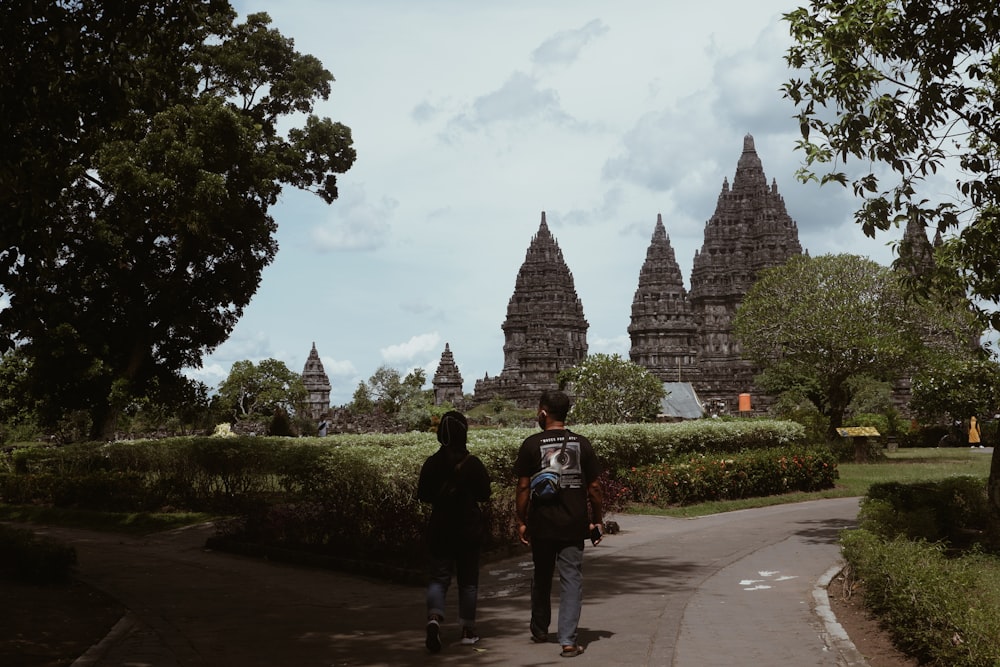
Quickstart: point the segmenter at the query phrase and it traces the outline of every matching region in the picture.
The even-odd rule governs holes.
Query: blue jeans
[[[583,541],[554,541],[535,538],[531,540],[534,567],[531,591],[531,629],[536,634],[547,634],[551,618],[551,591],[554,572],[558,568],[560,584],[560,595],[557,634],[561,646],[576,646],[583,593]]]
[[[432,554],[430,558],[429,579],[426,595],[427,617],[434,615],[444,619],[445,599],[452,579],[453,569],[457,574],[459,621],[462,627],[474,628],[477,608],[480,548],[478,544],[457,546],[453,554],[446,556],[439,554]]]

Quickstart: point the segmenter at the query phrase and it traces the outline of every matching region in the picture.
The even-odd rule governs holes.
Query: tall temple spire
[[[761,269],[783,264],[789,257],[802,253],[797,233],[797,225],[788,214],[782,197],[777,191],[776,183],[769,187],[751,135],[747,134],[731,188],[727,189],[725,180],[713,215],[706,223],[702,248],[695,258],[691,281],[692,298],[736,296],[745,294]]]
[[[502,328],[505,337],[503,370],[498,377],[476,381],[476,397],[492,392],[515,401],[520,405],[529,407],[537,403],[539,391],[557,387],[556,376],[559,371],[577,364],[585,358],[587,353],[586,333],[589,326],[584,316],[582,304],[576,292],[572,274],[555,239],[549,229],[543,211],[538,230],[531,240],[516,278],[514,292],[508,303],[507,316]]]
[[[751,134],[746,134],[731,187],[727,188],[725,179],[714,213],[705,225],[703,245],[694,257],[690,296],[694,317],[698,327],[699,367],[702,377],[699,393],[707,396],[737,393],[748,390],[752,383],[752,370],[742,359],[738,343],[732,338],[732,319],[744,296],[762,270],[783,264],[791,257],[802,253],[795,223],[788,214],[775,181],[769,186]]]
[[[749,196],[768,188],[761,161],[756,151],[752,135],[748,134],[744,138],[743,150],[738,162],[732,188],[734,192]]]
[[[924,226],[915,220],[910,218],[905,227],[904,234],[898,246],[898,253],[900,262],[911,275],[916,276],[928,274],[935,269],[935,247],[940,241],[940,234],[936,235],[934,245],[928,240]]]
[[[697,350],[696,340],[697,330],[680,269],[660,214],[659,213],[645,261],[640,271],[638,286],[633,299],[630,324],[628,330],[631,340],[630,359],[665,381],[690,381],[694,379]]]
[[[302,380],[307,392],[306,404],[312,419],[318,419],[328,413],[330,408],[330,393],[332,388],[318,353],[315,342],[313,342],[311,350],[306,360],[302,374]]]
[[[464,397],[462,390],[463,379],[447,342],[432,382],[434,394],[434,405],[441,405],[446,402],[456,406],[460,404]]]

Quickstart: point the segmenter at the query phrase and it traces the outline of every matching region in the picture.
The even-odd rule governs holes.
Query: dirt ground
[[[124,614],[124,608],[115,600],[78,582],[69,585],[40,587],[0,580],[0,665],[7,667],[66,667],[104,637]],[[862,604],[860,591],[856,588],[847,596],[841,579],[835,577],[829,588],[831,608],[838,620],[871,667],[917,667],[918,662],[903,655],[893,646],[888,636],[867,613]]]
[[[916,659],[907,657],[895,648],[887,632],[881,629],[877,621],[870,617],[862,602],[862,591],[859,585],[855,584],[852,590],[846,590],[842,577],[835,577],[827,588],[831,609],[840,624],[871,667],[916,667],[920,664]]]

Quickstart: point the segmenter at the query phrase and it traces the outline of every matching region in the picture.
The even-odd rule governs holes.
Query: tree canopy
[[[747,293],[732,326],[744,355],[764,371],[759,381],[768,391],[776,393],[793,389],[809,397],[829,419],[831,432],[843,424],[844,414],[860,384],[858,378],[891,381],[902,379],[919,367],[922,358],[932,350],[950,354],[969,353],[970,313],[960,310],[948,310],[949,316],[932,316],[936,309],[906,300],[897,273],[866,258],[850,255],[826,255],[818,257],[799,256],[778,267],[765,270]]]
[[[558,380],[561,387],[571,384],[574,397],[572,416],[574,421],[582,423],[622,423],[651,421],[656,417],[665,394],[663,383],[645,368],[617,355],[598,354],[589,355],[578,364],[559,373]]]
[[[375,423],[387,429],[419,429],[426,428],[431,424],[433,403],[432,391],[422,389],[426,383],[426,371],[419,367],[412,370],[404,377],[399,371],[389,366],[382,365],[376,370],[367,382],[360,382],[354,393],[352,402],[346,407],[357,416],[363,415],[373,418]]]
[[[961,294],[969,293],[980,312],[996,329],[1000,323],[1000,273],[994,269],[1000,250],[1000,80],[1000,14],[991,0],[933,1],[867,0],[863,2],[813,0],[807,5],[785,15],[795,42],[785,56],[790,67],[805,74],[786,83],[784,92],[797,107],[802,138],[798,144],[806,159],[799,177],[849,185],[862,200],[855,217],[869,236],[902,224],[915,224],[943,234],[938,254],[940,271],[912,275],[914,286],[925,292],[935,287],[957,287]],[[955,188],[927,187],[926,180],[946,170]],[[843,171],[851,160],[861,163],[854,177]]]
[[[237,419],[245,419],[253,417],[273,417],[276,412],[292,415],[298,414],[303,404],[307,394],[301,375],[293,372],[282,361],[274,359],[265,359],[255,365],[252,361],[245,360],[234,363],[227,378],[219,387],[219,397],[223,407],[231,411]]]
[[[226,0],[135,0],[110,11],[104,3],[27,1],[0,4],[0,121],[9,142],[0,156],[0,297],[0,350],[18,346],[31,364],[27,389],[39,402],[40,417],[51,422],[66,410],[90,411],[93,438],[108,435],[121,408],[156,382],[165,387],[184,367],[200,367],[202,356],[226,340],[260,283],[261,273],[277,253],[276,224],[269,212],[285,184],[312,191],[329,203],[337,197],[336,175],[349,169],[355,158],[349,127],[312,114],[315,102],[328,98],[333,77],[316,58],[296,52],[292,41],[271,28],[267,14],[251,14],[242,24]]]
[[[971,416],[992,417],[1000,405],[1000,364],[992,360],[971,356],[964,359],[941,359],[927,367],[913,379],[911,407],[917,415],[928,421],[946,421],[965,420]]]

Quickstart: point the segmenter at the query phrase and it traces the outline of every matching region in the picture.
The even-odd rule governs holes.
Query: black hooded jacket
[[[417,492],[418,499],[432,504],[432,511],[428,528],[428,543],[433,554],[450,553],[455,547],[481,542],[485,534],[484,517],[478,503],[489,500],[491,495],[491,485],[489,476],[484,464],[464,447],[443,445],[425,461],[421,469]]]

